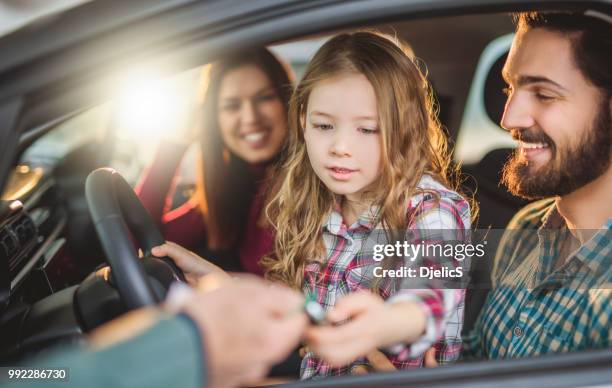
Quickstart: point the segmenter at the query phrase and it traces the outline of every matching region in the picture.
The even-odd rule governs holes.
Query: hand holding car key
[[[321,305],[316,300],[315,296],[311,293],[305,294],[304,311],[312,324],[317,326],[330,324],[335,325],[340,325],[345,322],[332,323],[327,320],[327,313]],[[372,367],[374,371],[389,371],[396,370],[395,366],[391,363],[384,353],[376,349],[374,349],[365,356]],[[366,366],[355,367],[351,374],[367,374],[369,372]],[[309,351],[307,346],[305,346],[300,349],[300,356],[304,357],[305,353]]]
[[[326,319],[326,312],[320,304],[316,300],[312,293],[307,293],[305,297],[304,310],[309,319],[312,324],[317,325],[322,325],[328,323]]]

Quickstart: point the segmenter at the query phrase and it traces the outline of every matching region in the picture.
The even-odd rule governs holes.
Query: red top
[[[177,208],[171,210],[172,200],[176,182],[176,172],[187,146],[165,141],[164,147],[159,147],[151,165],[145,172],[135,190],[141,201],[159,227],[166,240],[174,242],[188,249],[193,250],[198,246],[205,245],[206,235],[206,227],[200,207],[193,198]],[[274,236],[270,231],[259,226],[257,222],[263,207],[263,196],[258,188],[258,194],[254,196],[245,225],[245,233],[241,245],[238,247],[240,262],[244,271],[263,276],[263,270],[259,265],[260,258],[272,250]]]

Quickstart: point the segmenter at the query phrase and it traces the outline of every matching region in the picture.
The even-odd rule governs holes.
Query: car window
[[[103,141],[104,137],[110,135],[106,141],[113,141],[111,158],[107,164],[121,173],[131,185],[136,185],[144,170],[152,161],[164,131],[169,131],[167,121],[159,118],[163,107],[172,105],[168,89],[192,96],[196,95],[200,84],[201,66],[153,83],[145,88],[137,83],[127,87],[115,100],[100,105],[86,111],[59,125],[36,141],[24,152],[20,164],[50,168],[74,149],[86,143]],[[514,141],[487,114],[484,103],[484,86],[487,75],[496,60],[506,53],[512,40],[512,33],[492,40],[483,51],[478,61],[460,125],[455,151],[455,160],[464,164],[475,164],[488,152],[494,149],[514,146]],[[269,48],[291,66],[297,81],[301,78],[307,62],[328,37],[318,37],[274,45]],[[177,184],[195,185],[197,146],[192,146],[184,156],[177,175]]]
[[[112,143],[110,158],[105,164],[119,171],[127,181],[134,185],[145,167],[150,163],[159,144],[160,137],[164,130],[172,130],[164,127],[166,123],[164,105],[170,106],[172,97],[163,95],[169,87],[175,90],[195,89],[200,69],[186,71],[163,80],[155,81],[153,86],[145,90],[139,89],[140,85],[136,85],[132,90],[122,90],[114,100],[101,104],[81,113],[58,125],[32,143],[22,154],[19,164],[34,167],[42,167],[46,170],[52,170],[61,160],[80,147],[92,143]],[[194,163],[184,163],[186,176],[195,174],[188,168]],[[196,153],[191,151],[185,156],[193,161]]]
[[[69,153],[82,145],[100,140],[105,134],[108,121],[109,109],[109,104],[103,104],[88,110],[58,125],[53,129],[38,139],[25,150],[21,157],[20,163],[34,167],[42,167],[45,169],[51,169],[64,157]]]
[[[271,51],[288,63],[291,67],[295,75],[296,81],[298,81],[302,76],[308,62],[317,50],[324,44],[328,37],[325,38],[307,39],[281,44],[274,45],[269,47]]]
[[[149,85],[142,86],[147,82],[147,77],[134,77],[114,100],[92,108],[60,124],[30,145],[22,155],[20,164],[51,169],[72,151],[85,144],[95,142],[112,141],[112,153],[107,165],[119,171],[130,184],[136,185],[145,168],[150,165],[160,145],[160,139],[174,129],[180,133],[184,129],[176,128],[167,120],[168,116],[175,117],[186,112],[178,112],[173,107],[177,105],[173,100],[179,92],[184,100],[196,96],[201,85],[200,75],[203,67],[198,67],[161,80],[151,80]],[[301,76],[307,62],[325,40],[315,39],[272,46],[271,49],[291,66],[297,78]],[[196,165],[198,150],[194,143],[188,150],[184,156],[177,175],[177,184],[195,185]]]
[[[448,117],[443,121],[455,143],[454,160],[467,166],[476,164],[492,150],[515,147],[515,143],[487,110],[486,86],[488,77],[509,49],[513,37],[505,25],[497,28],[500,18],[508,19],[505,15],[477,15],[443,19],[410,20],[388,26],[391,31],[396,30],[401,37],[414,45],[416,55],[422,58],[440,104],[440,114]],[[137,76],[134,83],[126,82],[126,89],[113,100],[89,109],[58,125],[30,145],[21,156],[20,164],[52,170],[73,152],[92,144],[111,144],[109,158],[104,164],[117,170],[134,187],[157,153],[165,152],[162,134],[175,131],[180,135],[182,120],[175,120],[180,113],[172,110],[179,99],[196,94],[201,86],[201,66],[162,80]],[[300,79],[308,62],[317,49],[326,41],[326,37],[296,41],[270,46],[271,50],[292,66],[297,80]],[[198,147],[194,143],[184,156],[175,178],[176,184],[188,186],[195,184]],[[500,215],[508,200],[494,192],[488,203],[479,199],[484,214]],[[479,174],[477,183],[486,189],[484,177]],[[100,157],[94,152],[87,155],[93,158]],[[79,181],[79,193],[84,185]],[[487,165],[488,170],[493,170],[493,165]],[[496,179],[492,187],[498,187]],[[77,224],[69,221],[70,226]]]

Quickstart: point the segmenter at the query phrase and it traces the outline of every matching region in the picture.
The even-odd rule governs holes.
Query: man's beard
[[[604,99],[605,104],[601,104],[599,111],[589,130],[582,135],[577,144],[570,144],[563,149],[557,148],[551,138],[541,131],[517,130],[518,138],[523,141],[534,143],[543,143],[548,145],[551,157],[547,164],[540,167],[532,167],[527,159],[519,157],[519,149],[515,151],[511,158],[506,162],[502,172],[502,182],[512,194],[528,199],[537,199],[555,196],[563,196],[573,192],[591,182],[603,174],[610,167],[612,147],[612,135],[611,116],[608,99]]]

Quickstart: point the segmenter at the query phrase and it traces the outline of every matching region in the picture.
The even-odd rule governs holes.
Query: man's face
[[[570,39],[562,34],[539,28],[517,33],[503,71],[504,78],[508,84],[508,98],[501,124],[519,143],[519,147],[504,167],[502,181],[513,194],[531,199],[568,194],[593,181],[609,169],[612,138],[610,119],[610,102],[602,96],[601,92],[586,79],[574,62]]]

